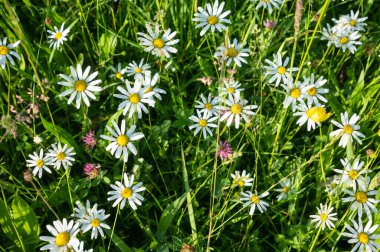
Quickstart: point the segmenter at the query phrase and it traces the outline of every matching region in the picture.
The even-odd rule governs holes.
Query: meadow
[[[171,0],[0,0],[0,251],[182,251],[380,251],[380,161],[380,14],[380,2],[375,0]]]

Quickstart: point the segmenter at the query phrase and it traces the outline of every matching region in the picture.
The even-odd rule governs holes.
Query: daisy
[[[229,99],[233,99],[235,97],[240,97],[240,93],[245,90],[243,89],[245,88],[240,88],[241,84],[237,81],[231,80],[233,81],[229,81],[223,80],[225,86],[220,88],[219,87],[220,92],[220,96],[228,95]]]
[[[72,166],[75,159],[73,156],[77,154],[73,151],[74,147],[68,148],[67,144],[65,144],[62,149],[61,143],[56,144],[52,144],[51,149],[49,149],[47,155],[49,158],[50,164],[54,166],[55,169],[59,170],[61,166],[65,169]]]
[[[138,193],[143,191],[147,188],[143,187],[142,186],[142,182],[140,182],[132,186],[134,179],[134,175],[131,175],[129,179],[128,176],[125,172],[124,175],[124,184],[118,181],[116,181],[115,185],[111,185],[111,186],[114,190],[108,192],[107,194],[113,196],[111,196],[106,200],[111,201],[115,200],[115,201],[112,206],[113,208],[121,202],[120,207],[120,209],[124,209],[125,204],[127,200],[129,204],[133,210],[137,209],[137,205],[141,206],[144,199],[144,198]]]
[[[195,108],[196,108],[202,113],[207,113],[211,116],[212,115],[218,116],[218,111],[216,108],[216,107],[219,103],[219,97],[212,97],[211,93],[209,93],[207,99],[205,98],[204,94],[202,94],[200,95],[201,99],[201,101],[196,101],[196,103]]]
[[[235,173],[233,174],[231,174],[231,176],[233,179],[232,183],[232,187],[234,187],[238,186],[241,188],[243,188],[245,186],[252,186],[253,183],[252,183],[254,179],[252,178],[250,178],[250,174],[245,172],[247,171],[245,170],[243,170],[243,171],[240,175],[240,171],[235,171]]]
[[[328,23],[326,28],[325,26],[322,30],[322,35],[324,36],[320,39],[325,40],[329,41],[328,42],[327,46],[331,46],[333,44],[337,44],[339,39],[335,30],[335,27],[331,27]]]
[[[162,98],[160,94],[166,94],[166,91],[155,86],[159,78],[159,74],[157,72],[151,79],[151,72],[147,70],[145,74],[141,79],[145,93],[153,92],[153,96],[160,100],[162,100]]]
[[[179,42],[179,39],[173,40],[172,40],[176,34],[176,32],[171,33],[170,29],[166,30],[163,35],[160,35],[159,26],[157,23],[155,26],[155,30],[154,32],[149,24],[146,24],[146,29],[147,27],[148,34],[138,32],[139,38],[141,45],[147,47],[143,50],[151,53],[158,56],[163,56],[163,54],[166,58],[170,58],[170,56],[169,52],[172,53],[176,53],[177,51],[178,50],[171,46]]]
[[[124,108],[123,115],[126,115],[129,110],[129,118],[131,118],[136,111],[138,115],[138,118],[142,118],[142,111],[148,114],[148,110],[144,103],[150,106],[154,107],[155,101],[151,97],[155,94],[152,92],[145,93],[146,89],[142,87],[142,83],[139,81],[135,81],[134,87],[132,88],[129,81],[125,79],[126,89],[119,86],[117,88],[122,94],[114,94],[115,97],[125,100],[118,105],[118,111]]]
[[[370,178],[368,176],[364,187],[358,188],[356,188],[352,191],[351,191],[344,189],[345,192],[351,196],[342,199],[343,202],[353,202],[350,208],[351,212],[358,208],[358,214],[359,218],[362,218],[363,211],[363,207],[366,213],[368,218],[372,219],[371,211],[376,214],[378,211],[374,205],[375,204],[379,202],[379,200],[376,200],[372,198],[369,198],[369,196],[376,196],[378,191],[377,190],[367,191],[370,182]]]
[[[359,158],[355,159],[352,165],[349,162],[347,158],[340,160],[344,168],[345,169],[334,169],[334,171],[340,174],[341,178],[340,182],[345,185],[347,185],[351,187],[355,190],[357,185],[360,187],[365,187],[365,178],[361,175],[364,173],[370,172],[372,170],[368,170],[362,169],[364,162],[360,162]]]
[[[195,13],[194,16],[195,16],[192,20],[200,23],[195,26],[195,28],[203,27],[200,33],[202,37],[211,27],[211,31],[214,32],[216,28],[220,33],[223,30],[227,30],[227,28],[223,23],[231,24],[230,20],[224,18],[226,17],[230,14],[229,10],[222,13],[225,2],[221,2],[220,6],[218,0],[216,0],[213,6],[212,7],[209,3],[206,5],[206,9],[201,8],[203,7],[198,7],[198,9],[199,13]]]
[[[12,57],[12,56],[18,59],[19,60],[21,59],[20,55],[13,51],[11,50],[13,49],[19,45],[20,41],[20,40],[12,44],[8,44],[7,46],[7,37],[3,37],[5,38],[1,41],[1,38],[0,41],[0,64],[3,70],[4,68],[5,70],[6,59],[8,59],[11,64],[12,65],[16,64],[15,63]]]
[[[219,117],[214,117],[206,112],[202,115],[197,109],[197,116],[193,115],[188,118],[194,122],[196,123],[188,127],[191,130],[195,128],[194,135],[195,135],[202,130],[204,138],[208,137],[207,136],[207,132],[210,136],[212,136],[212,132],[209,127],[216,128],[218,127],[218,125],[211,123],[219,119],[217,118]]]
[[[325,183],[326,188],[325,191],[329,193],[331,195],[335,194],[339,190],[337,190],[340,183],[340,176],[334,175],[334,176],[326,178],[326,185]]]
[[[335,22],[337,27],[341,28],[345,28],[350,30],[351,31],[365,31],[364,25],[365,27],[367,24],[363,22],[369,18],[367,17],[359,18],[359,11],[358,11],[355,13],[352,9],[349,15],[344,15],[339,18],[339,20],[333,19],[331,19]]]
[[[243,196],[239,199],[243,202],[245,202],[243,205],[243,207],[245,207],[249,205],[251,205],[249,213],[249,215],[253,215],[256,208],[257,207],[261,213],[262,213],[268,209],[266,208],[270,206],[269,205],[269,204],[261,199],[269,195],[269,192],[265,192],[260,195],[258,195],[256,191],[255,191],[254,195],[252,192],[247,191],[245,192],[241,192],[241,196]]]
[[[111,78],[115,78],[119,80],[124,81],[124,77],[123,75],[126,71],[126,69],[121,67],[121,63],[118,63],[117,66],[118,67],[110,66],[110,68],[113,73],[110,75],[108,76]]]
[[[304,81],[302,84],[299,80],[295,85],[292,80],[285,79],[284,82],[286,84],[282,84],[280,85],[284,88],[287,95],[283,103],[284,107],[286,108],[292,105],[292,109],[293,113],[296,110],[298,101],[301,105],[301,106],[305,104],[304,100],[303,99],[307,97],[306,92],[308,90],[313,87],[313,85],[309,85],[308,80],[309,79],[304,79]]]
[[[71,73],[73,78],[63,74],[58,75],[67,81],[61,81],[57,83],[64,86],[71,87],[59,95],[61,97],[66,95],[71,94],[68,100],[67,104],[70,104],[76,96],[76,107],[79,109],[81,105],[81,100],[83,100],[86,106],[90,106],[89,98],[95,100],[96,98],[92,92],[98,91],[102,91],[101,87],[97,86],[102,80],[94,80],[98,74],[98,71],[91,74],[90,73],[91,66],[88,66],[83,73],[82,71],[82,67],[79,63],[76,69],[72,66],[70,66]]]
[[[300,116],[300,117],[297,122],[298,125],[301,126],[307,121],[307,130],[310,131],[311,129],[315,129],[316,125],[316,123],[319,127],[323,121],[327,120],[330,116],[331,114],[326,112],[324,105],[317,105],[313,107],[312,107],[311,103],[307,105],[302,103],[297,107],[299,111],[294,113],[294,116]]]
[[[39,250],[46,250],[60,252],[70,251],[72,250],[77,251],[79,246],[80,242],[76,237],[79,231],[79,223],[76,223],[72,220],[69,222],[64,218],[62,222],[59,220],[53,221],[53,225],[48,225],[46,226],[48,230],[53,236],[40,236],[40,240],[45,241],[50,243],[44,246]]]
[[[137,126],[132,125],[130,129],[126,132],[125,120],[123,119],[121,123],[120,129],[116,123],[116,122],[112,121],[115,131],[107,125],[106,127],[113,136],[101,135],[100,137],[106,140],[112,141],[106,148],[107,152],[108,151],[117,158],[120,158],[123,153],[123,158],[124,162],[128,162],[128,150],[137,156],[137,150],[132,142],[140,139],[144,137],[144,133],[138,132],[134,133]]]
[[[274,8],[279,9],[280,9],[280,7],[283,3],[283,1],[281,0],[250,0],[254,2],[260,1],[259,2],[259,3],[256,7],[256,9],[259,9],[261,7],[266,8],[270,11],[268,12],[271,13],[273,12],[272,4]]]
[[[277,195],[277,200],[281,201],[282,200],[288,198],[288,197],[293,191],[291,187],[292,183],[292,180],[289,178],[284,181],[281,181],[280,184],[281,188],[274,190],[280,193],[281,194]]]
[[[360,130],[360,126],[355,124],[358,122],[358,121],[360,117],[354,113],[350,119],[348,116],[348,112],[340,113],[342,125],[336,121],[332,120],[331,123],[340,128],[330,133],[330,137],[334,137],[336,136],[340,137],[339,147],[340,146],[344,148],[345,148],[348,142],[353,142],[352,138],[353,138],[360,144],[362,144],[360,138],[364,138],[366,136],[356,130]]]
[[[86,202],[86,206],[83,205],[80,201],[76,201],[75,204],[78,206],[74,208],[74,214],[73,212],[72,216],[78,219],[84,219],[89,217],[89,215],[86,210],[91,208],[90,202],[88,199]]]
[[[213,56],[217,58],[220,57],[222,62],[227,61],[225,66],[228,66],[234,61],[238,67],[241,67],[241,62],[245,63],[246,65],[247,61],[242,57],[248,57],[249,55],[249,49],[245,48],[244,50],[244,45],[240,44],[236,38],[234,38],[233,43],[232,45],[229,38],[228,41],[227,47],[221,46],[217,48],[217,52]]]
[[[46,166],[51,164],[48,156],[44,156],[44,152],[43,149],[41,149],[39,155],[35,151],[33,154],[29,154],[29,160],[26,160],[28,164],[26,165],[29,167],[34,167],[33,171],[33,175],[36,176],[38,172],[38,177],[41,178],[43,170],[44,170],[49,173],[51,173],[51,170]]]
[[[329,91],[329,89],[321,88],[322,86],[326,84],[327,80],[322,78],[324,77],[322,76],[320,76],[315,82],[314,78],[314,74],[312,73],[310,78],[308,81],[309,84],[314,86],[306,91],[307,96],[306,96],[308,105],[309,104],[312,104],[314,101],[314,104],[319,104],[319,100],[325,103],[328,101],[323,97],[323,94],[327,94]]]
[[[52,47],[53,45],[53,49],[56,49],[60,47],[67,39],[66,37],[70,31],[70,28],[64,29],[64,24],[63,22],[60,29],[58,29],[55,25],[54,27],[54,31],[48,30],[47,31],[50,35],[48,36],[49,42],[49,47]]]
[[[355,41],[358,39],[360,39],[361,35],[357,33],[359,32],[357,31],[351,32],[347,29],[339,29],[336,33],[337,39],[335,45],[338,48],[342,48],[342,51],[345,52],[347,48],[353,54],[357,51],[356,45],[360,45],[363,44],[359,41]]]
[[[235,128],[238,129],[240,125],[241,119],[242,117],[246,123],[247,122],[249,121],[249,116],[252,116],[256,114],[251,110],[256,109],[259,107],[256,105],[245,105],[249,102],[248,101],[244,99],[234,97],[233,99],[229,99],[225,100],[226,106],[218,106],[219,109],[226,111],[220,119],[222,121],[227,120],[227,126],[229,127],[232,123],[234,120],[235,124]]]
[[[320,203],[320,208],[317,207],[318,214],[316,215],[310,215],[311,219],[312,218],[311,222],[317,222],[316,228],[319,228],[322,224],[322,230],[324,230],[326,226],[331,229],[335,227],[335,226],[332,221],[336,221],[337,219],[335,216],[338,214],[336,213],[330,213],[333,211],[334,207],[328,207],[326,203],[326,205],[322,205],[322,203]]]
[[[380,250],[380,245],[375,241],[380,238],[380,234],[373,234],[378,228],[378,224],[372,226],[372,220],[369,220],[363,229],[362,221],[360,217],[357,222],[353,220],[350,221],[353,223],[353,227],[346,224],[345,225],[349,232],[343,232],[342,235],[350,238],[351,239],[347,242],[351,244],[356,243],[354,247],[352,248],[351,252],[360,251],[375,252]]]
[[[284,61],[282,59],[281,53],[279,52],[278,51],[277,56],[273,55],[274,60],[273,62],[267,59],[265,61],[268,65],[263,68],[267,70],[266,75],[270,75],[272,77],[269,79],[269,83],[273,83],[276,82],[275,84],[276,88],[279,85],[281,80],[285,82],[291,78],[290,72],[294,72],[299,70],[298,69],[297,67],[290,68],[286,68],[289,62],[289,57],[286,57]]]
[[[104,237],[104,233],[102,229],[102,228],[106,229],[110,229],[110,226],[104,223],[104,220],[108,218],[110,214],[105,215],[105,210],[102,209],[100,210],[97,209],[97,205],[96,202],[92,208],[87,208],[86,211],[87,211],[87,215],[83,216],[83,218],[79,219],[78,222],[81,223],[81,230],[85,233],[90,230],[92,230],[91,233],[91,239],[97,239],[99,232],[101,237]]]
[[[150,69],[150,65],[148,64],[144,64],[144,59],[142,59],[138,65],[135,61],[132,61],[125,69],[126,72],[128,76],[134,75],[134,79],[142,79],[145,72],[149,70]]]

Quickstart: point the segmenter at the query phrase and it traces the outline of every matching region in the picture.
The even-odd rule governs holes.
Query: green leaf
[[[184,202],[186,198],[186,194],[185,192],[182,196],[177,199],[172,203],[168,205],[162,214],[158,225],[157,232],[159,236],[164,236],[171,223],[173,219]]]
[[[36,215],[33,210],[29,205],[29,204],[20,197],[16,195],[13,200],[11,205],[13,214],[14,225],[20,235],[27,246],[26,247],[31,249],[35,246],[38,241],[40,231],[39,226]]]
[[[98,44],[99,51],[100,57],[103,60],[107,60],[113,54],[117,44],[117,37],[114,33],[110,32],[106,31],[108,32],[103,33]]]
[[[112,235],[112,240],[113,242],[120,251],[125,252],[132,252],[131,248],[126,245],[119,236],[117,236],[114,232]],[[112,230],[104,229],[105,233],[111,238],[111,236]]]
[[[21,249],[20,241],[22,242],[22,240],[18,238],[17,232],[12,222],[12,219],[10,213],[6,204],[1,198],[0,201],[0,220],[1,228],[3,232],[11,241],[16,246]]]

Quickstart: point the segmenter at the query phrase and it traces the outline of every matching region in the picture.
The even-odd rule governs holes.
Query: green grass
[[[51,235],[45,226],[58,219],[71,218],[76,201],[96,203],[111,216],[105,221],[111,228],[102,239],[91,240],[90,232],[77,234],[78,238],[95,251],[179,251],[187,243],[199,251],[349,251],[353,248],[342,234],[356,217],[349,204],[341,201],[347,196],[342,187],[334,197],[325,192],[327,179],[336,174],[333,169],[343,169],[339,159],[359,157],[372,172],[365,175],[371,178],[371,189],[379,188],[380,116],[379,42],[380,6],[376,0],[304,1],[300,30],[294,31],[295,1],[287,1],[271,14],[265,9],[256,10],[253,2],[226,0],[225,10],[230,10],[228,32],[206,33],[202,38],[192,19],[197,6],[205,7],[207,1],[163,0],[120,1],[119,5],[107,0],[87,1],[15,1],[1,0],[0,5],[0,39],[8,36],[8,43],[21,42],[15,50],[21,57],[13,67],[8,60],[4,70],[0,70],[0,104],[1,108],[0,147],[0,250],[5,251],[38,251],[45,243],[38,237]],[[293,77],[301,81],[312,73],[327,79],[326,109],[332,116],[314,130],[307,131],[306,125],[299,127],[291,108],[283,108],[284,90],[269,83],[263,67],[278,51],[290,58],[291,66],[301,68]],[[252,105],[258,105],[257,114],[237,129],[218,120],[219,127],[205,140],[201,134],[195,136],[189,126],[193,124],[188,118],[195,113],[195,101],[200,99],[200,93],[218,95],[218,87],[223,85],[223,78],[230,76],[227,69],[237,69],[234,78],[242,84],[244,98]],[[159,87],[168,92],[141,118],[124,116],[117,109],[121,100],[113,96],[119,85],[126,86],[110,76],[109,67],[121,62],[125,67],[134,60],[139,63],[142,58],[151,66],[152,73],[160,73]],[[56,83],[63,80],[58,74],[70,75],[69,66],[91,66],[91,72],[98,71],[103,91],[95,92],[97,99],[91,101],[91,106],[78,108],[57,95],[68,89]],[[365,31],[360,39],[362,43],[355,54],[327,45],[327,41],[322,39],[322,28],[351,11],[360,11],[359,17],[367,16]],[[68,169],[52,170],[52,174],[44,173],[42,178],[34,177],[32,183],[24,180],[28,155],[43,148],[46,152],[56,142],[67,144],[76,152],[74,165]],[[137,130],[146,136],[135,143],[138,155],[130,154],[127,164],[111,155],[105,148],[110,143],[99,136],[109,133],[105,127],[115,120],[119,126],[123,118],[129,126],[136,123]],[[146,33],[145,22],[158,22],[162,28],[176,31],[180,42],[173,46],[179,50],[169,60],[143,51],[138,39],[138,32]],[[124,172],[131,174],[146,187],[143,204],[134,212],[127,203],[124,209],[114,208],[107,198],[112,184],[121,179]],[[243,209],[240,199],[240,188],[233,188],[230,174],[244,170],[251,174],[254,185],[243,190],[271,193],[263,199],[269,203],[268,211],[249,216],[249,207]],[[362,146],[355,142],[347,148],[338,147],[339,140],[329,137],[329,133],[337,129],[330,120],[340,121],[340,113],[359,114],[360,132],[365,135]],[[247,62],[241,67],[214,64],[217,47],[235,37],[251,50]],[[320,203],[331,205],[338,214],[334,229],[317,230],[309,216],[316,213]],[[66,41],[57,51],[49,48],[46,30],[63,24],[71,29]],[[293,192],[287,200],[278,201],[276,190],[287,177],[293,179]],[[216,153],[219,140],[228,140],[234,152],[230,159],[222,162]],[[101,175],[91,181],[83,171],[85,163],[101,164]],[[84,147],[82,138],[90,129],[95,131],[98,142],[92,151]],[[39,112],[31,119],[28,113],[31,103],[39,105]],[[267,31],[262,22],[267,19],[275,20],[277,26]],[[211,76],[214,82],[208,87],[196,79]],[[38,135],[44,140],[39,144],[34,143],[33,138]],[[380,223],[380,214],[373,214],[374,223]],[[39,100],[41,94],[49,97],[48,101]],[[369,148],[375,152],[371,157],[367,155]],[[368,220],[364,213],[363,224]]]

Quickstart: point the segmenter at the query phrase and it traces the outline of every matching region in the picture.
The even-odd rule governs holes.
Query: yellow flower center
[[[242,110],[242,106],[238,104],[234,104],[230,107],[232,108],[230,109],[233,114],[241,114]]]
[[[327,120],[330,116],[331,114],[326,112],[326,110],[322,107],[312,107],[306,111],[306,115],[313,121],[318,123]]]
[[[337,183],[331,183],[331,188],[334,189],[337,187]]]
[[[285,193],[288,193],[290,190],[289,186],[285,186],[283,189],[284,194]]]
[[[127,199],[131,197],[133,193],[133,191],[129,188],[124,188],[121,193],[122,195],[122,197],[127,198]]]
[[[253,195],[250,197],[250,201],[254,203],[254,204],[258,204],[260,201],[260,200],[259,196],[255,195]]]
[[[0,55],[7,55],[9,52],[9,48],[6,46],[0,46]]]
[[[153,45],[155,48],[162,49],[165,45],[165,44],[164,40],[160,38],[157,38],[153,40]]]
[[[138,67],[136,68],[135,69],[135,73],[141,73],[142,71],[142,69]]]
[[[351,26],[356,26],[357,22],[355,19],[351,19],[349,23]]]
[[[218,18],[215,16],[209,16],[207,20],[208,24],[213,25],[217,24],[218,22]]]
[[[100,226],[100,220],[96,218],[92,220],[91,223],[92,227],[96,227]]]
[[[268,3],[272,0],[262,0],[262,2]]]
[[[117,72],[115,75],[116,78],[121,79],[122,75],[120,72]]]
[[[61,161],[65,159],[66,156],[64,152],[58,152],[56,158],[57,156],[57,159]]]
[[[238,55],[238,51],[233,47],[229,47],[231,48],[228,48],[226,52],[226,56],[231,57],[236,57]]]
[[[199,122],[199,125],[202,127],[206,127],[207,125],[207,121],[205,119],[201,119]]]
[[[369,241],[369,237],[366,233],[362,232],[358,234],[358,238],[359,242],[364,243],[362,244],[367,244]]]
[[[127,145],[129,141],[128,137],[125,135],[119,135],[117,138],[117,144],[122,147]]]
[[[357,192],[355,196],[356,196],[356,201],[360,203],[366,203],[368,198],[365,192],[360,191],[358,192]]]
[[[353,131],[353,129],[351,125],[350,124],[346,124],[345,126],[344,124],[343,130],[344,134],[348,134],[351,135]]]
[[[346,37],[342,37],[341,39],[340,37],[340,43],[343,44],[347,44],[349,41],[350,40]]]
[[[153,91],[153,87],[151,86],[149,86],[145,91],[144,93],[148,93],[152,91]]]
[[[328,215],[326,213],[322,213],[321,215],[320,213],[320,218],[322,221],[326,221],[328,219]]]
[[[139,94],[135,93],[133,94],[131,94],[129,98],[130,102],[134,104],[135,104],[139,103],[140,99],[140,98]]]
[[[74,85],[75,90],[79,92],[83,92],[86,88],[87,87],[87,83],[83,80],[79,80],[75,82]]]
[[[37,160],[36,163],[37,167],[42,168],[43,164],[44,166],[44,161],[40,159],[41,160]]]
[[[60,247],[64,246],[68,244],[70,240],[70,234],[67,232],[63,232],[61,233],[60,233],[56,236],[55,241],[56,246]]]
[[[349,174],[349,177],[353,180],[358,179],[356,178],[360,175],[359,174],[356,170],[350,170],[348,174]]]
[[[57,40],[61,38],[62,37],[62,33],[61,32],[57,32],[54,36],[55,39]]]
[[[230,87],[226,90],[230,93],[234,93],[235,91],[235,89],[231,87]]]
[[[240,178],[237,182],[238,186],[240,187],[244,187],[245,182],[241,179]]]
[[[313,88],[311,88],[308,90],[307,91],[308,95],[313,96],[317,94],[317,90],[314,86]]]
[[[290,93],[291,97],[293,97],[295,99],[299,98],[301,94],[301,92],[299,88],[295,88],[291,89]]]
[[[284,66],[280,66],[280,68],[279,66],[277,70],[278,72],[278,73],[282,75],[286,73],[286,68]]]
[[[206,102],[205,107],[207,110],[212,110],[213,106],[211,105],[213,104],[207,103]]]

